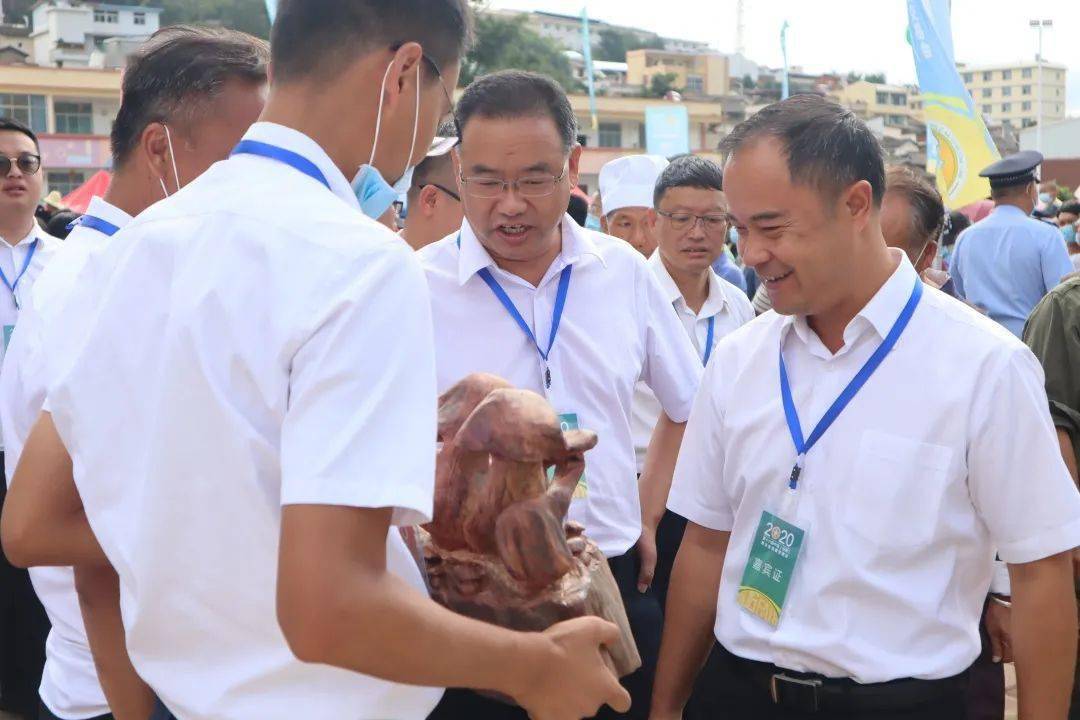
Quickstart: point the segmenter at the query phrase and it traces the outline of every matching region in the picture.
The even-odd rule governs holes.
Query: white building
[[[59,67],[104,67],[106,63],[106,41],[116,38],[124,40],[143,41],[160,28],[160,8],[74,0],[41,0],[33,9],[31,39],[33,47],[32,59],[36,65]]]
[[[582,48],[583,34],[582,19],[580,15],[566,15],[542,11],[492,10],[492,12],[506,16],[526,16],[526,26],[541,36],[554,41],[566,49],[580,52]],[[640,42],[649,42],[659,37],[656,33],[638,28],[615,25],[590,17],[589,21],[590,43],[594,49],[598,47],[605,31],[625,32],[633,36]],[[662,37],[666,51],[679,52],[704,52],[708,50],[708,44],[704,42]]]

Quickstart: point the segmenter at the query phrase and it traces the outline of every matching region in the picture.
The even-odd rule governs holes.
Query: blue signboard
[[[669,157],[690,152],[688,110],[684,105],[673,104],[661,106],[646,107],[646,149],[649,154]]]

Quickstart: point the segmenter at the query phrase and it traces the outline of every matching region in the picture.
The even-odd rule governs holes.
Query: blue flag
[[[594,131],[598,131],[598,115],[596,105],[595,87],[590,35],[589,18],[588,19],[587,7],[583,7],[582,14],[583,55],[584,61],[584,67],[589,98],[592,127]]]
[[[271,25],[275,22],[278,0],[265,0],[268,15]]]

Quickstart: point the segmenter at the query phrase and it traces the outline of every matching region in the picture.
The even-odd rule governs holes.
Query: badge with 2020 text
[[[743,609],[774,627],[778,625],[805,535],[805,531],[766,511],[762,516],[751,546],[747,562],[737,595],[736,601]]]

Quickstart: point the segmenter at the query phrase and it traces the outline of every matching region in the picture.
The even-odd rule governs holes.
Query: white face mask
[[[374,139],[369,162],[360,167],[352,182],[352,187],[365,215],[374,219],[381,217],[397,198],[407,192],[411,184],[414,167],[411,163],[415,148],[418,131],[420,100],[420,62],[417,63],[416,102],[412,139],[405,167],[399,179],[391,186],[373,164],[380,135],[383,104],[386,84],[393,62],[387,68],[381,85]]]
[[[171,138],[171,133],[167,124],[162,123],[166,133],[167,140],[172,168],[174,173],[174,178],[178,192],[181,187],[181,185],[175,158],[175,155]],[[165,197],[167,199],[170,195],[164,182],[163,177],[159,176],[159,181]]]

